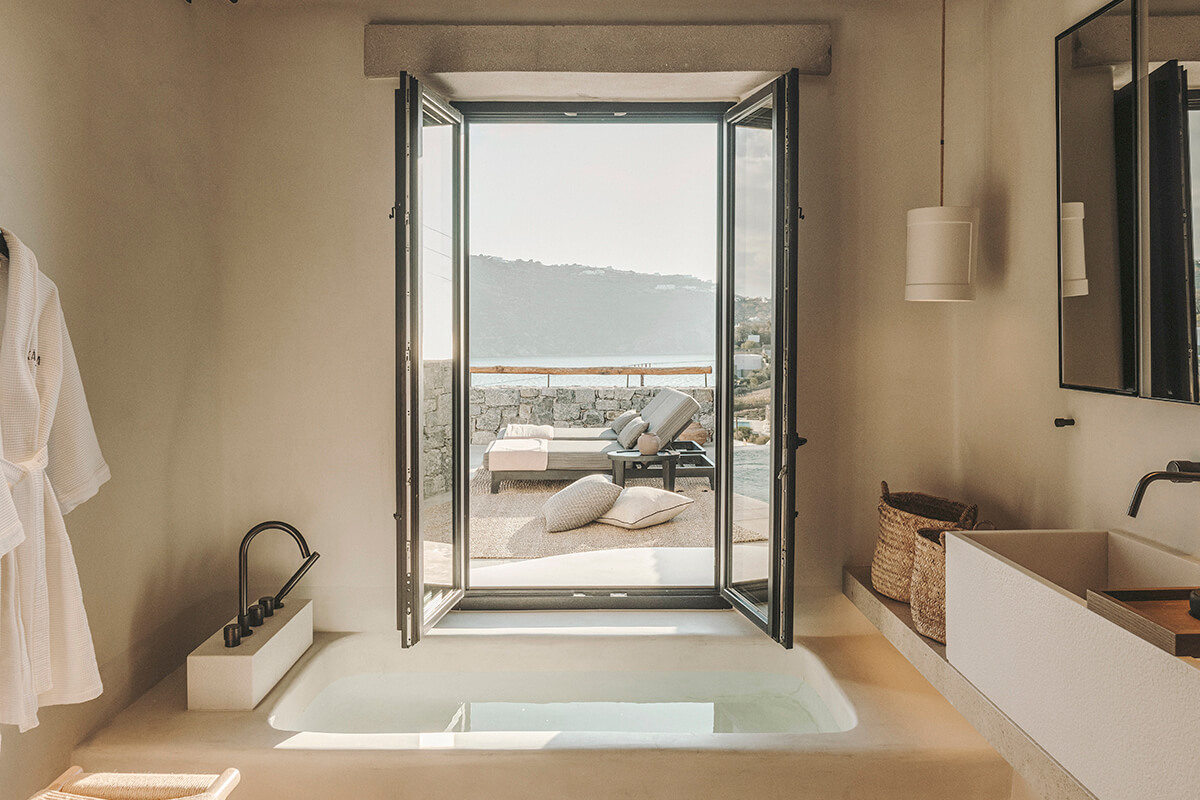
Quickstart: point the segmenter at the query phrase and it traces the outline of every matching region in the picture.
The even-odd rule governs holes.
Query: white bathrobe
[[[0,229],[10,252],[7,267],[0,255],[0,308],[4,309],[0,355],[0,485],[0,723],[17,725],[23,731],[37,725],[37,707],[86,701],[100,695],[102,688],[74,559],[62,516],[94,495],[109,476],[94,431],[75,358],[66,329],[55,285],[39,271],[34,254],[9,232]]]

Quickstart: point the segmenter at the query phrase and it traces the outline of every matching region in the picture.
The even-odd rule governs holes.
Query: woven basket
[[[886,482],[882,482],[882,493],[879,505],[880,531],[871,566],[872,585],[878,592],[901,602],[909,602],[911,588],[916,532],[921,529],[943,530],[973,528],[978,507],[917,492],[904,492],[890,493]]]
[[[911,579],[911,607],[914,624],[919,633],[944,644],[946,640],[945,619],[945,529],[923,529],[918,531],[915,542],[914,561]]]

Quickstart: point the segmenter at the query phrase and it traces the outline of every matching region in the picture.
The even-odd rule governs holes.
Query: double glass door
[[[463,117],[448,103],[423,89],[414,77],[405,75],[396,96],[397,147],[396,158],[397,339],[398,619],[405,647],[415,644],[464,594],[465,550],[463,539],[464,482],[459,478],[465,451],[461,407],[466,384],[459,328],[465,318],[462,280],[464,257],[462,222],[464,158]]]
[[[795,382],[796,336],[795,278],[797,271],[796,227],[801,215],[797,202],[798,74],[791,71],[755,92],[726,113],[724,132],[724,261],[721,338],[723,367],[720,425],[726,455],[721,462],[719,584],[723,597],[785,647],[791,647],[792,633],[796,450],[805,441],[796,434]]]
[[[716,449],[719,474],[714,539],[718,554],[712,597],[720,596],[787,648],[791,646],[795,458],[802,440],[796,433],[795,380],[796,339],[795,302],[797,200],[798,74],[793,70],[760,89],[724,113],[717,158],[721,183],[718,387]],[[452,105],[427,90],[412,75],[403,75],[396,96],[397,409],[397,497],[398,627],[409,647],[465,596],[467,578],[465,529],[468,471],[465,466],[469,377],[463,344],[466,340],[465,131],[462,116]]]

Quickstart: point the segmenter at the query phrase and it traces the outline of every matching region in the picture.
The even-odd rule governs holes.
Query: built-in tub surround
[[[602,637],[583,661],[577,648],[565,648],[557,637],[519,637],[502,644],[493,638],[434,632],[435,644],[405,652],[396,647],[395,635],[353,635],[329,642],[301,669],[269,716],[271,727],[296,733],[284,746],[291,748],[359,748],[364,740],[376,747],[403,748],[427,746],[428,734],[438,735],[443,747],[510,749],[639,745],[669,747],[722,747],[731,736],[778,734],[788,736],[843,732],[856,726],[855,712],[824,666],[809,651],[748,647],[741,640],[708,641],[694,648],[670,637],[640,638]]]
[[[885,796],[892,800],[938,797],[1008,800],[1012,771],[841,596],[820,596],[802,603],[797,647],[786,652],[733,612],[597,612],[453,613],[415,649],[401,650],[398,634],[317,634],[315,645],[255,711],[184,712],[180,675],[174,674],[74,752],[77,763],[123,769],[186,770],[197,764],[226,763],[242,771],[242,800],[277,797],[285,787],[290,797],[389,796],[399,785],[414,795],[508,798],[586,796],[590,798],[735,796],[831,798]]]

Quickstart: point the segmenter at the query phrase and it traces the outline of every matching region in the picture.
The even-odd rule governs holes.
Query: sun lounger
[[[649,425],[648,432],[656,434],[664,441],[670,441],[685,429],[699,409],[699,404],[689,395],[665,386],[650,401],[639,414]],[[617,432],[609,426],[599,427],[566,428],[540,425],[509,424],[502,434],[502,438],[546,438],[554,440],[617,441]],[[684,419],[682,426],[676,428],[680,419]],[[671,434],[670,438],[663,436],[664,431]]]
[[[613,464],[607,453],[622,448],[612,429],[587,428],[573,429],[555,429],[556,437],[545,441],[545,470],[493,469],[493,466],[506,466],[511,463],[500,455],[508,446],[503,438],[489,445],[484,454],[483,465],[491,474],[491,493],[498,493],[501,480],[573,480],[585,474],[610,472]],[[700,406],[690,395],[665,387],[643,408],[642,417],[649,425],[649,431],[659,437],[665,447],[688,426]],[[584,432],[596,432],[596,439],[557,438],[557,432],[561,430],[565,433],[577,435]],[[496,451],[496,463],[492,464],[492,450]],[[613,434],[611,438],[602,434],[605,429]]]

